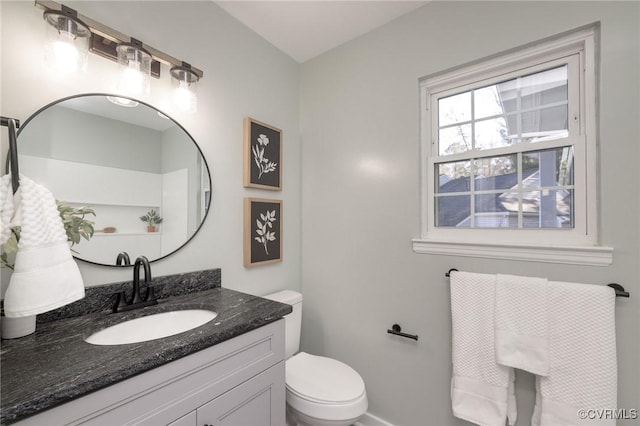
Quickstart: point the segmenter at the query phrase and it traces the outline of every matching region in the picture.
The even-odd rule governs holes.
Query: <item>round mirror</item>
[[[115,266],[143,255],[152,261],[166,257],[183,247],[198,231],[206,217],[211,199],[211,182],[208,167],[201,151],[191,136],[176,122],[148,104],[131,99],[100,94],[90,94],[65,98],[45,106],[28,119],[19,130],[17,140],[19,169],[21,173],[48,188],[56,198],[72,207],[88,207],[96,213],[86,218],[94,222],[95,233],[89,241],[84,239],[72,247],[75,258],[92,263]]]

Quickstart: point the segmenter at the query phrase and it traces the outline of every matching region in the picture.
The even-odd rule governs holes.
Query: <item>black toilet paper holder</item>
[[[400,325],[398,324],[393,324],[392,328],[387,330],[387,333],[397,335],[403,337],[412,339],[417,341],[418,339],[418,335],[403,333]]]

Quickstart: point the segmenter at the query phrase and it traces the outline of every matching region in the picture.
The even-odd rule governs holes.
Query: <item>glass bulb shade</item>
[[[152,56],[143,49],[133,45],[124,43],[126,44],[121,44],[116,47],[120,69],[117,85],[118,91],[128,95],[139,95],[149,93]]]
[[[46,23],[45,63],[57,72],[65,74],[86,70],[91,34],[88,27],[80,21],[61,13],[48,11],[44,13],[44,19]]]
[[[200,77],[187,67],[175,67],[171,69],[173,93],[173,101],[178,110],[185,112],[192,113],[197,112],[197,83]]]

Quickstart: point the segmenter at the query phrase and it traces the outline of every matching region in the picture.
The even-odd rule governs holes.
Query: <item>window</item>
[[[422,162],[423,198],[423,237],[413,241],[416,252],[587,264],[610,264],[612,249],[598,246],[596,193],[595,88],[594,41],[596,28],[590,27],[559,38],[424,79],[421,83],[423,156]]]

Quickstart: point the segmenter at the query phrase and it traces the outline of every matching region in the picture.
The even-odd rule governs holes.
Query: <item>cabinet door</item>
[[[197,426],[235,426],[239,425],[248,426],[281,426],[285,424],[285,394],[284,371],[285,365],[283,361],[266,370],[217,398],[197,409]]]

